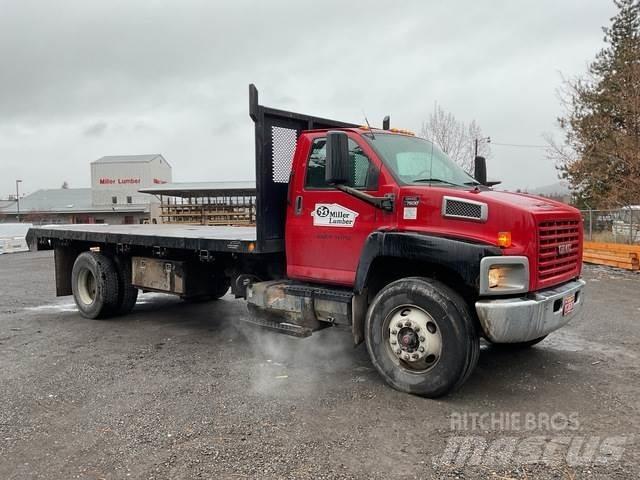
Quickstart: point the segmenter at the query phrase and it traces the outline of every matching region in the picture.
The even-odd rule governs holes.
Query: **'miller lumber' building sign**
[[[107,178],[103,177],[99,179],[99,184],[102,185],[125,184],[139,184],[141,179],[137,178],[117,178],[119,179]]]
[[[111,185],[118,184],[122,185],[135,184],[140,184],[141,182],[140,178],[119,178],[115,179],[111,178],[102,177],[98,180],[100,185]],[[156,178],[154,178],[153,181],[154,184],[162,184],[167,182]]]

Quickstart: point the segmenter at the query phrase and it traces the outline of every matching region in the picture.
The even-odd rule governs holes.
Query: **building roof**
[[[91,188],[76,188],[72,189],[42,189],[20,199],[20,213],[26,215],[30,213],[78,213],[101,212],[139,212],[148,210],[148,205],[140,205],[138,204],[94,206],[92,203]],[[0,209],[0,213],[11,214],[17,214],[17,208],[16,202],[12,202],[12,204]]]
[[[137,191],[157,195],[163,195],[179,197],[200,197],[226,195],[233,195],[231,196],[244,195],[250,196],[256,194],[256,185],[255,181],[230,181],[226,182],[190,182],[168,183],[142,188]]]
[[[164,158],[161,154],[145,154],[143,155],[126,155],[108,156],[104,156],[92,162],[92,164],[120,163],[148,163],[156,159],[156,158],[160,158],[170,166],[170,164]]]

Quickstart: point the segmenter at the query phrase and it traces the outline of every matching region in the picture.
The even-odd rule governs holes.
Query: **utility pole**
[[[18,224],[20,221],[20,207],[19,188],[19,184],[23,181],[18,179],[14,182],[16,183],[16,201],[17,213],[16,217]]]
[[[482,142],[491,143],[491,138],[489,137],[485,137],[478,139],[477,137],[474,141],[474,147],[475,145],[474,152],[474,158],[478,156],[478,150],[479,142]]]

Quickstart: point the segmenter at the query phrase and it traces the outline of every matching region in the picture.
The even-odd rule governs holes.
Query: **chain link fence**
[[[640,206],[631,206],[613,210],[581,210],[583,220],[584,232],[584,240],[589,241],[628,244],[640,244]]]

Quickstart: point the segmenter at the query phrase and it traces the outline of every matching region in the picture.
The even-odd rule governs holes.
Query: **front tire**
[[[417,277],[410,277],[390,283],[378,293],[368,310],[365,329],[366,345],[373,364],[388,384],[400,391],[427,397],[439,397],[459,387],[468,377],[475,367],[479,354],[479,338],[473,319],[465,302],[457,293],[442,283],[432,279]]]
[[[119,305],[119,284],[116,266],[112,259],[100,253],[90,251],[81,253],[75,260],[72,271],[72,289],[74,300],[82,316],[91,319],[106,318],[114,313]]]

